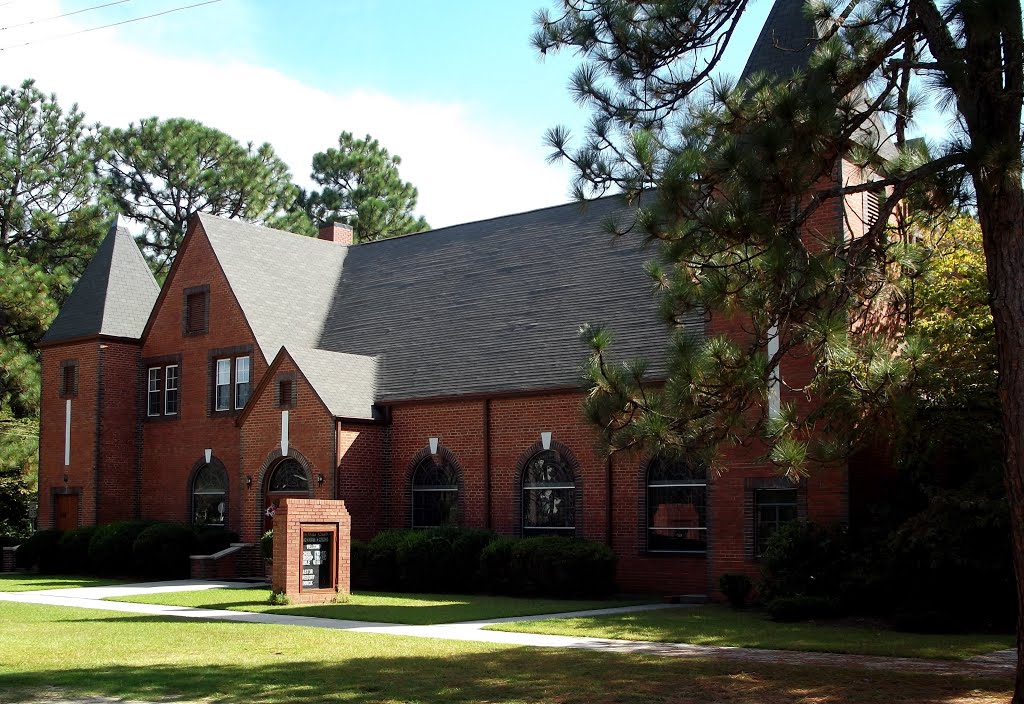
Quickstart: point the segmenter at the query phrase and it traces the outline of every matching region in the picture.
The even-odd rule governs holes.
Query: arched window
[[[226,526],[227,512],[227,495],[228,481],[225,469],[220,464],[205,464],[198,469],[193,479],[192,488],[192,520],[194,525],[217,526]]]
[[[302,465],[295,458],[284,458],[272,471],[268,484],[268,492],[285,492],[289,493],[308,492],[308,478]]]
[[[455,467],[446,459],[440,456],[428,456],[418,463],[412,475],[412,528],[420,528],[456,525],[458,520],[458,477]]]
[[[649,551],[686,552],[707,552],[707,471],[702,464],[692,463],[680,458],[675,459],[656,457],[648,463],[647,480],[647,547]]]
[[[522,529],[524,535],[553,534],[571,536],[575,534],[576,514],[576,485],[573,471],[562,456],[554,450],[544,450],[531,457],[524,469],[522,481]]]

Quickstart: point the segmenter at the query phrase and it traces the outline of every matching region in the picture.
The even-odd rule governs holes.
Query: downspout
[[[483,413],[483,444],[484,466],[484,492],[485,514],[484,525],[485,529],[490,529],[492,524],[491,509],[491,457],[490,408],[491,400],[488,398],[484,400]]]
[[[335,501],[339,499],[339,479],[341,468],[340,464],[341,452],[341,440],[340,436],[342,428],[340,419],[335,418],[334,428],[335,436],[333,466],[331,481],[332,481],[332,497]]]
[[[610,454],[606,460],[606,484],[607,488],[606,495],[606,544],[610,547],[612,546],[613,532],[613,507],[614,503],[613,498],[614,491],[613,487],[612,456]]]

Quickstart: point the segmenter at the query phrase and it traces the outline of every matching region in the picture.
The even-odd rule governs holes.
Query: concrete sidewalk
[[[490,643],[505,645],[571,649],[690,658],[714,658],[742,662],[946,674],[1001,677],[1014,676],[1017,654],[1011,649],[960,661],[948,661],[776,650],[593,638],[482,630],[485,626],[498,623],[688,607],[679,605],[654,604],[423,626],[341,620],[323,618],[109,601],[103,598],[153,593],[253,586],[247,583],[184,581],[7,593],[0,591],[0,601],[82,608],[139,615],[320,628],[355,632]]]

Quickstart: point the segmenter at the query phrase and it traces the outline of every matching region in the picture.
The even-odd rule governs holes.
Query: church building
[[[42,342],[43,375],[40,435],[39,528],[66,528],[140,517],[227,528],[253,544],[269,526],[268,509],[287,496],[344,500],[351,515],[353,539],[368,540],[381,530],[454,524],[512,535],[558,534],[607,543],[618,556],[617,579],[621,591],[712,595],[723,572],[756,573],[759,551],[772,530],[795,517],[838,523],[849,519],[849,476],[841,463],[794,486],[765,461],[760,447],[729,449],[724,474],[712,477],[697,463],[599,451],[597,434],[579,410],[585,392],[579,371],[589,352],[577,337],[581,324],[603,324],[615,332],[619,359],[647,358],[654,377],[664,373],[669,330],[659,317],[644,264],[656,255],[635,237],[611,238],[604,223],[630,216],[630,207],[615,196],[587,203],[564,205],[369,243],[353,244],[350,228],[332,224],[312,238],[202,214],[194,217],[164,285],[159,287],[129,231],[115,223]],[[778,45],[805,46],[808,29],[796,2],[777,2],[745,69],[789,70],[807,55]],[[693,336],[740,333],[735,321],[701,310],[682,323]],[[806,224],[818,233],[837,235],[845,227],[843,210],[863,204],[837,201]],[[794,386],[810,374],[809,359],[782,362]],[[839,160],[832,178],[847,181],[853,166]]]

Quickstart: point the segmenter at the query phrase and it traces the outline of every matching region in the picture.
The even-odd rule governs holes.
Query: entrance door
[[[58,530],[65,531],[74,529],[79,526],[79,506],[80,494],[59,494],[55,496],[55,518],[54,527]]]

